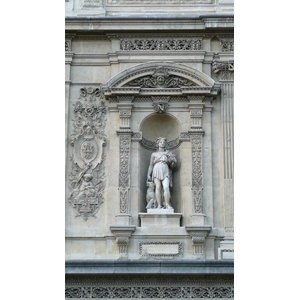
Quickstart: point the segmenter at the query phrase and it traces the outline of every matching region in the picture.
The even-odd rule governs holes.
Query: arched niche
[[[179,135],[181,131],[181,127],[179,122],[174,116],[167,114],[151,114],[142,121],[140,125],[140,132],[142,132],[143,140],[140,141],[140,146],[139,157],[141,172],[140,171],[141,176],[139,182],[140,189],[144,191],[142,199],[139,204],[139,212],[146,212],[145,203],[145,199],[147,187],[146,184],[147,177],[147,173],[150,161],[151,154],[157,150],[155,146],[154,146],[158,137],[164,137],[167,139],[169,146],[166,147],[171,150],[176,155],[177,159],[177,167],[173,171],[173,183],[178,182],[178,177],[181,174],[178,172],[180,164],[180,152]],[[171,203],[173,207],[175,212],[179,211],[180,194],[176,192],[179,189],[174,186],[171,189]]]
[[[158,136],[166,135],[179,140],[176,145],[171,149],[178,158],[179,163],[174,171],[174,176],[177,176],[177,191],[171,191],[172,201],[175,212],[181,212],[188,217],[193,211],[201,213],[203,209],[198,205],[202,200],[202,183],[198,183],[198,174],[202,175],[202,158],[197,147],[205,133],[202,127],[202,116],[204,107],[210,109],[213,100],[220,90],[220,84],[204,73],[189,66],[172,62],[149,62],[137,65],[124,70],[110,79],[106,84],[101,86],[108,103],[110,112],[117,112],[120,119],[118,132],[120,149],[119,174],[120,207],[125,207],[120,213],[130,213],[136,225],[138,213],[145,212],[146,178],[151,154],[156,148],[142,146],[143,139],[149,139],[153,144]],[[165,131],[158,133],[159,123]],[[183,122],[178,122],[174,117],[182,119],[184,114]],[[182,167],[180,167],[180,156],[182,161]],[[196,161],[191,160],[193,154]]]

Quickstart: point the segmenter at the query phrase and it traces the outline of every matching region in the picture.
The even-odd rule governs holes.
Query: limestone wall
[[[66,259],[73,259],[202,259],[232,259],[233,241],[233,72],[234,65],[233,50],[233,18],[200,19],[168,20],[162,18],[158,20],[124,19],[91,19],[77,18],[85,9],[91,15],[91,11],[112,16],[118,11],[133,13],[158,10],[155,1],[109,1],[87,1],[71,0],[66,2],[66,37],[66,193],[65,197],[66,225]],[[175,214],[148,216],[146,208],[146,177],[152,150],[151,143],[161,134],[174,143],[172,150],[179,162],[173,171],[172,204]],[[229,2],[199,1],[172,2],[172,11],[217,12],[232,7]],[[179,80],[180,84],[172,87],[165,85],[148,88],[133,84],[133,80],[154,76],[156,70],[164,70],[168,76]],[[165,110],[159,112],[155,110],[157,102],[166,104]],[[172,1],[163,1],[167,9]],[[84,188],[90,192],[89,197],[84,192]]]

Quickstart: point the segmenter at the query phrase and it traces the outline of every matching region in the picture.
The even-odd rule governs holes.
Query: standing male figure
[[[147,181],[153,181],[155,185],[155,194],[158,205],[158,209],[162,208],[162,199],[164,198],[166,204],[166,208],[172,208],[170,202],[171,195],[170,194],[170,185],[172,188],[172,169],[175,168],[177,161],[175,155],[170,151],[166,150],[166,146],[167,142],[166,138],[163,137],[159,137],[156,142],[158,148],[157,152],[152,153],[148,170],[147,177]]]

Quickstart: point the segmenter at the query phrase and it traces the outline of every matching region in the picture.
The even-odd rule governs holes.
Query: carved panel
[[[139,255],[142,257],[152,258],[159,259],[172,259],[174,258],[182,255],[183,251],[181,242],[146,242],[144,243],[139,243]]]
[[[71,146],[73,146],[73,154],[71,158],[72,168],[71,174],[69,174],[69,182],[71,193],[69,200],[70,204],[76,213],[76,217],[81,216],[86,220],[91,216],[95,217],[95,215],[104,199],[103,195],[105,186],[105,172],[103,163],[105,159],[102,149],[105,144],[105,136],[104,131],[106,123],[106,109],[104,101],[101,101],[101,95],[99,89],[89,88],[82,88],[80,91],[80,100],[74,105],[73,116],[73,129],[74,133],[71,136]]]
[[[199,299],[206,298],[204,299],[211,298],[234,298],[233,287],[222,287],[218,286],[210,287],[199,287],[191,286],[193,287],[169,286],[140,286],[142,287],[134,286],[135,287],[121,286],[116,287],[114,286],[107,287],[97,286],[85,286],[79,287],[66,287],[65,292],[65,298],[103,298],[107,299],[116,298],[124,298],[128,299],[135,298],[152,298],[156,299],[165,298],[175,298],[180,299],[195,298]]]
[[[234,50],[234,40],[232,39],[222,39],[220,40],[221,50],[223,52],[233,52]]]
[[[83,7],[100,7],[102,3],[102,0],[83,0]]]
[[[197,213],[201,213],[202,211],[202,191],[203,187],[202,176],[202,135],[200,134],[190,134],[192,145],[192,188],[193,194],[194,212]]]
[[[202,42],[202,38],[124,38],[120,40],[120,50],[131,51],[186,51],[201,50]]]
[[[131,134],[120,134],[120,162],[119,181],[120,203],[120,213],[127,213],[128,211],[129,190],[130,186],[130,175],[129,170],[130,166],[129,164],[130,154],[131,138]]]

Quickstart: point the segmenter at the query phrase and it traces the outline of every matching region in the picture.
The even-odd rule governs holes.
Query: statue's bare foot
[[[157,209],[161,209],[163,207],[160,205],[158,205]]]
[[[173,209],[170,205],[166,205],[166,209]]]

